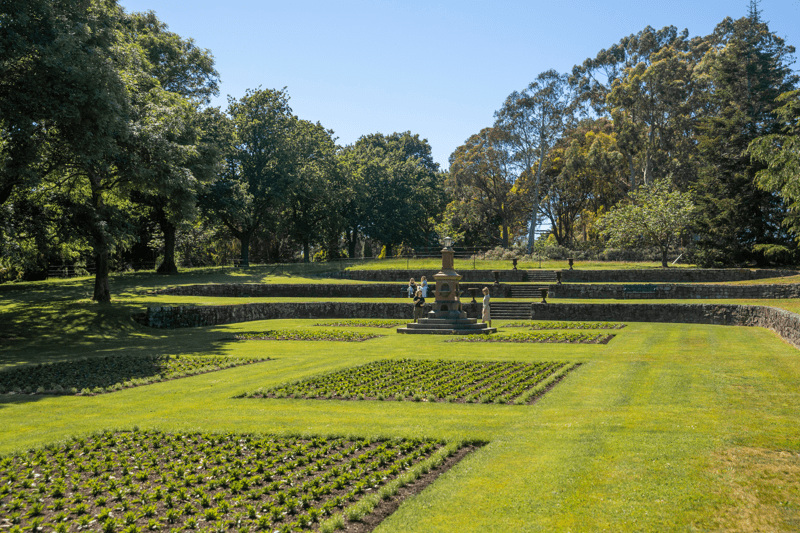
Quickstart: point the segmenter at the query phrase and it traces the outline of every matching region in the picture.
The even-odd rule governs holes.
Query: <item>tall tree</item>
[[[575,90],[579,100],[596,114],[613,118],[617,134],[617,146],[628,162],[630,188],[659,177],[671,175],[681,184],[687,184],[694,179],[692,128],[692,119],[697,107],[691,71],[708,46],[703,38],[689,38],[687,29],[680,32],[673,25],[656,30],[648,26],[639,33],[630,35],[573,68],[570,83]]]
[[[756,184],[761,190],[779,194],[788,206],[788,212],[782,223],[793,232],[796,240],[800,243],[800,89],[785,93],[778,97],[777,102],[783,105],[775,112],[782,125],[781,132],[767,135],[751,141],[747,151],[753,160],[767,166],[756,173]],[[783,251],[788,253],[789,247],[783,246]]]
[[[703,108],[698,120],[696,140],[702,162],[696,187],[700,209],[696,230],[699,235],[697,260],[702,264],[740,264],[768,260],[760,251],[765,246],[784,245],[792,241],[780,222],[786,217],[787,209],[780,196],[758,189],[753,181],[756,174],[765,164],[753,159],[747,149],[750,143],[762,136],[780,132],[782,124],[774,112],[781,105],[776,100],[779,95],[795,89],[799,77],[791,71],[794,49],[769,30],[768,25],[758,19],[755,15],[735,20],[726,18],[707,39],[712,45],[695,71],[697,82],[704,90]]]
[[[450,157],[450,168],[448,180],[448,187],[454,197],[464,209],[477,211],[479,220],[497,220],[501,231],[501,243],[504,248],[509,248],[509,227],[519,223],[523,211],[523,198],[513,191],[515,176],[511,169],[513,155],[505,150],[505,144],[499,139],[505,133],[495,128],[484,128],[481,132],[470,137],[465,144],[458,147]]]
[[[142,50],[144,59],[142,68],[159,83],[161,89],[178,96],[190,103],[174,113],[172,120],[181,122],[169,131],[173,134],[162,136],[160,152],[150,151],[147,155],[152,171],[162,173],[151,182],[162,186],[158,189],[145,191],[135,196],[135,201],[147,207],[164,234],[164,259],[159,267],[159,273],[177,273],[175,258],[176,233],[179,225],[195,218],[199,183],[212,180],[216,171],[215,165],[221,150],[212,143],[213,135],[204,135],[203,126],[212,127],[207,120],[213,115],[199,113],[200,106],[209,103],[210,97],[218,94],[219,75],[214,68],[214,59],[209,50],[199,49],[191,38],[185,38],[168,31],[168,27],[151,12],[133,13],[123,19],[124,36]]]
[[[297,171],[304,162],[296,140],[299,121],[292,113],[288,103],[289,96],[285,89],[280,90],[262,89],[250,90],[239,100],[229,97],[228,113],[233,131],[233,146],[226,156],[225,168],[216,181],[206,189],[201,200],[201,206],[210,218],[220,220],[241,243],[241,266],[249,266],[250,240],[259,229],[266,227],[273,229],[277,227],[281,208],[285,203]]]
[[[540,184],[545,157],[572,119],[574,102],[566,76],[553,70],[549,70],[542,73],[521,93],[514,92],[509,96],[501,109],[495,114],[496,120],[495,127],[507,134],[503,137],[513,155],[509,162],[516,168],[516,176],[529,172],[534,176],[531,198],[533,203],[530,213],[530,223],[528,237],[528,253],[531,253],[539,220],[539,204],[541,197]]]
[[[433,228],[431,220],[440,215],[444,208],[443,177],[433,159],[428,141],[408,132],[385,135],[380,133],[363,136],[353,145],[345,147],[340,154],[340,163],[347,190],[342,206],[346,236],[350,257],[355,253],[355,245],[358,235],[382,242],[387,248],[387,252],[391,254],[394,246],[404,244],[415,246],[430,244]]]
[[[583,228],[585,241],[593,221],[621,199],[626,190],[625,160],[616,145],[616,137],[611,121],[602,118],[597,120],[585,119],[569,129],[548,154],[543,175],[543,190],[542,211],[549,220],[555,240],[562,246],[573,246],[579,226]],[[518,188],[526,187],[528,179],[524,179],[517,182]]]
[[[290,235],[302,244],[304,262],[310,262],[310,245],[315,242],[320,242],[331,226],[339,228],[338,218],[340,195],[335,155],[336,149],[332,130],[326,130],[321,124],[298,120],[293,133],[299,164],[287,189],[283,206],[283,223],[287,225]]]

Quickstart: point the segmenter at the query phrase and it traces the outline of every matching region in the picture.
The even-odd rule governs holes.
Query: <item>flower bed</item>
[[[394,497],[399,488],[439,465],[465,444],[420,439],[358,440],[339,438],[304,438],[208,433],[170,434],[154,431],[128,432],[107,432],[88,438],[76,438],[65,444],[53,445],[0,459],[0,512],[10,533],[29,531],[75,532],[79,531],[136,532],[145,530],[262,531],[331,530],[344,519],[341,514],[320,523],[352,502],[359,502],[345,513],[351,519],[363,518],[380,500]]]
[[[403,324],[403,322],[392,319],[351,319],[349,320],[339,320],[328,322],[314,324],[314,326],[337,327],[362,327],[391,328]]]
[[[545,362],[541,363],[409,360],[405,359],[380,361],[273,388],[252,391],[239,396],[253,398],[287,398],[353,400],[384,400],[473,403],[509,403],[522,404],[531,403],[577,365],[563,362]]]
[[[523,343],[569,343],[592,344],[606,344],[615,336],[607,334],[568,332],[546,332],[542,333],[526,332],[514,332],[516,333],[493,335],[492,336],[475,334],[465,335],[445,342],[496,342]]]
[[[626,327],[625,323],[602,322],[575,322],[571,321],[547,322],[536,322],[527,321],[523,322],[514,322],[506,324],[502,327],[528,327],[533,330],[547,330],[570,329],[620,329]]]
[[[79,394],[86,395],[117,391],[126,388],[238,366],[271,360],[267,358],[230,358],[222,356],[211,356],[156,355],[152,356],[109,356],[65,362],[47,363],[13,368],[0,372],[0,393],[53,394]]]
[[[263,332],[246,333],[234,335],[235,340],[282,340],[305,341],[335,341],[360,342],[379,337],[382,337],[386,335],[353,332],[340,330],[324,331],[294,330],[268,330]]]

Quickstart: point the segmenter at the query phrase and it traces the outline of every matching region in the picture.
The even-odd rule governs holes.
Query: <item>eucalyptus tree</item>
[[[495,128],[505,132],[504,139],[512,156],[510,162],[517,177],[525,173],[533,175],[533,185],[530,189],[531,195],[530,200],[532,204],[528,237],[528,253],[531,253],[539,220],[542,169],[547,153],[555,144],[567,126],[573,121],[574,99],[571,92],[567,76],[552,69],[539,74],[522,93],[515,92],[509,95],[501,109],[495,113]]]
[[[692,69],[708,46],[703,38],[689,38],[687,29],[680,32],[673,25],[656,30],[649,26],[636,34],[632,34],[573,68],[570,80],[579,101],[598,115],[613,118],[617,134],[617,145],[628,161],[630,188],[670,174],[685,186],[694,179],[694,144],[691,139],[694,125],[693,119],[699,105],[695,97]]]
[[[477,212],[477,220],[485,221],[496,220],[501,230],[501,243],[504,248],[509,248],[509,228],[524,220],[524,199],[514,189],[515,178],[512,161],[514,154],[506,150],[506,144],[501,140],[505,133],[495,128],[484,128],[480,133],[473,135],[450,155],[450,166],[448,178],[448,189],[456,205],[463,209]]]
[[[548,154],[543,175],[544,196],[541,204],[543,213],[549,220],[553,235],[561,246],[572,246],[576,238],[576,232],[582,228],[584,241],[590,240],[590,233],[595,234],[593,226],[596,219],[624,197],[626,190],[626,173],[624,157],[616,145],[617,139],[610,119],[585,119],[566,131],[564,136]]]

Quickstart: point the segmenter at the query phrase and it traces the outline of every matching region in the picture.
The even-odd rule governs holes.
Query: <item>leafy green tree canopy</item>
[[[650,246],[660,248],[662,260],[662,267],[667,267],[667,257],[670,247],[675,244],[684,230],[688,227],[695,209],[690,194],[674,190],[670,180],[664,179],[645,186],[630,194],[629,203],[612,208],[600,221],[601,233],[609,238],[609,245],[630,248],[641,246]]]

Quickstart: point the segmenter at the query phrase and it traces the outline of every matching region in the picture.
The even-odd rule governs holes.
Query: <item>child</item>
[[[408,290],[408,297],[411,298],[416,294],[417,288],[414,278],[411,278],[409,283]]]

